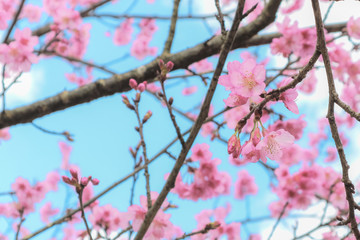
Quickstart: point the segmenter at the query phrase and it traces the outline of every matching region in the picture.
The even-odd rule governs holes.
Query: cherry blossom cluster
[[[226,235],[227,239],[240,240],[240,231],[241,223],[237,222],[227,223],[225,219],[230,212],[231,212],[231,208],[230,204],[227,204],[226,207],[218,207],[213,210],[203,210],[198,214],[194,216],[198,223],[196,230],[200,230],[206,228],[207,225],[211,224],[217,226],[215,229],[211,230],[205,234],[201,234],[191,237],[191,240],[219,239],[220,239]]]
[[[22,218],[35,211],[35,204],[40,203],[45,197],[48,192],[53,191],[57,191],[58,189],[57,185],[60,179],[60,176],[56,171],[48,173],[44,181],[31,185],[28,180],[21,177],[18,177],[12,185],[11,188],[16,198],[13,202],[0,204],[0,215],[10,218],[16,219],[21,217]],[[48,221],[48,217],[57,213],[58,211],[54,211],[49,214],[49,211],[42,210],[42,219],[45,223]],[[52,205],[47,205],[47,210],[50,206]]]
[[[38,62],[38,58],[33,52],[35,47],[38,43],[38,37],[32,35],[30,28],[25,28],[21,30],[19,29],[15,29],[14,40],[8,44],[4,43],[0,44],[0,63],[5,64],[11,72],[16,72],[14,73],[22,72],[26,72],[30,71],[31,65]]]
[[[123,21],[120,25],[120,26],[115,29],[113,41],[115,45],[126,45],[126,44],[130,43],[133,31],[133,27],[132,26],[133,22],[133,18],[127,18],[127,19]]]
[[[212,154],[210,150],[210,146],[204,143],[202,144],[196,144],[192,149],[192,154],[190,158],[189,162],[193,163],[195,162],[199,162],[199,167],[188,167],[188,172],[193,178],[193,182],[190,184],[184,183],[180,174],[176,180],[175,186],[172,192],[177,194],[181,198],[186,199],[190,199],[194,201],[201,199],[203,200],[230,193],[231,179],[230,175],[227,173],[218,171],[217,166],[221,163],[221,159],[212,159]]]
[[[155,23],[155,19],[142,19],[140,23],[139,22],[140,31],[133,43],[133,44],[130,50],[131,55],[138,59],[139,60],[143,60],[145,57],[150,56],[155,56],[157,52],[157,47],[149,47],[149,44],[152,39],[153,35],[157,30],[158,28]]]
[[[347,206],[344,187],[341,183],[341,175],[329,167],[324,167],[315,164],[311,165],[304,165],[300,170],[291,175],[287,166],[281,166],[274,171],[276,175],[279,183],[273,190],[279,198],[279,201],[273,203],[269,206],[273,216],[277,218],[287,202],[288,204],[286,211],[287,212],[291,209],[305,209],[318,197],[330,200],[328,201],[339,210],[339,214],[343,210],[347,210]],[[332,192],[329,199],[329,192]]]
[[[71,179],[70,178],[66,176],[62,176],[63,181],[68,184],[74,186],[76,190],[78,193],[84,189],[88,184],[90,181],[93,185],[97,185],[99,184],[99,180],[95,178],[92,178],[92,176],[84,177],[80,177],[79,173],[77,169],[72,168],[70,169]]]
[[[313,40],[316,39],[316,32],[315,28],[308,28],[302,29],[298,28],[297,20],[290,26],[290,20],[287,16],[282,23],[283,24],[277,23],[278,30],[283,36],[279,38],[274,38],[270,46],[271,50],[273,54],[281,53],[284,57],[288,57],[292,53],[299,57],[306,58],[313,54],[315,49],[316,41]]]
[[[166,213],[165,214],[165,210],[169,208],[169,203],[165,200],[160,210],[159,210],[151,224],[149,229],[146,234],[144,239],[172,239],[175,237],[180,237],[183,233],[180,228],[172,224],[170,220],[171,215]],[[140,205],[132,205],[129,207],[127,212],[123,215],[125,220],[130,222],[134,231],[138,231],[141,225],[145,218],[148,208],[146,196],[140,196]],[[151,192],[151,200],[153,204],[158,196],[158,193],[154,192]]]

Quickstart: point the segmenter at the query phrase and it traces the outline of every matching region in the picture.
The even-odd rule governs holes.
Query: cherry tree
[[[249,239],[253,240],[266,239],[360,239],[358,224],[359,210],[357,159],[360,83],[359,54],[360,16],[343,13],[360,7],[358,1],[298,0],[216,0],[210,1],[168,0],[46,0],[40,1],[0,0],[0,48],[1,80],[0,148],[2,180],[0,202],[0,239]],[[36,93],[26,97],[31,89]]]

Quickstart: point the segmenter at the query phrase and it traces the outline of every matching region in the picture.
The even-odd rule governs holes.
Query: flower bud
[[[237,134],[233,134],[228,141],[228,153],[233,155],[234,158],[238,158],[241,152],[241,146],[240,139],[235,135]]]
[[[65,176],[62,176],[63,181],[66,183],[70,185],[72,185],[72,182],[69,177]]]
[[[160,68],[161,70],[164,66],[165,65],[163,60],[161,59],[160,58],[158,64]]]
[[[70,172],[71,176],[75,179],[78,180],[78,171],[76,169],[72,168],[71,167]]]
[[[89,182],[91,178],[91,176],[89,177],[82,177],[80,182],[82,186],[85,186],[83,187],[87,186],[87,185]]]
[[[131,78],[129,81],[129,86],[133,89],[137,90],[138,85],[136,81],[136,80]]]
[[[168,103],[169,101],[169,105],[172,105],[173,103],[173,99],[174,101],[173,97],[170,97]]]
[[[148,119],[152,116],[152,112],[149,110],[145,115],[142,122],[143,124],[148,121]]]
[[[136,157],[136,153],[135,152],[132,148],[133,147],[129,147],[129,150],[131,154],[133,157],[134,159]]]
[[[236,143],[235,144],[235,148],[232,154],[233,158],[238,158],[240,156],[241,150],[241,146],[240,139],[237,139]]]
[[[123,94],[122,96],[123,100],[122,101],[129,109],[134,110],[135,110],[135,107],[131,104],[130,104],[129,100],[126,95]]]
[[[92,184],[94,185],[98,185],[99,184],[99,180],[96,178],[92,178],[94,179],[91,179]]]
[[[260,142],[261,138],[260,130],[259,127],[256,127],[254,131],[253,131],[251,136],[252,142],[254,145],[255,146]]]
[[[147,86],[143,83],[140,83],[138,86],[138,90],[141,92],[145,91],[146,87]]]
[[[228,154],[230,154],[234,152],[237,139],[235,134],[233,134],[228,141]]]
[[[170,61],[168,62],[167,62],[166,66],[169,73],[173,68],[174,66],[174,63]]]
[[[140,101],[141,97],[141,96],[140,92],[137,92],[136,94],[135,101],[138,102]]]

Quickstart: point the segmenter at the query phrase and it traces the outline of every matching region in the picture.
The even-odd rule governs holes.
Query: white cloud
[[[36,70],[32,70],[31,72],[23,73],[15,83],[7,90],[5,95],[6,97],[6,106],[7,108],[11,107],[15,105],[23,104],[33,102],[40,91],[42,85],[43,79],[43,75],[42,71]],[[13,81],[13,77],[5,80],[5,86],[9,86],[9,84]],[[2,98],[0,101],[2,105]]]

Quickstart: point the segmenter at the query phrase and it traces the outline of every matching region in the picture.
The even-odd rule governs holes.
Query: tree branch
[[[341,164],[342,168],[342,180],[345,186],[346,198],[348,202],[349,210],[347,222],[348,221],[350,222],[352,231],[357,239],[360,239],[360,234],[355,216],[355,206],[356,204],[354,200],[353,195],[355,193],[354,186],[349,177],[348,171],[350,167],[347,162],[345,154],[341,140],[338,131],[335,119],[334,112],[335,99],[337,95],[331,67],[331,65],[326,45],[325,37],[323,28],[323,24],[318,0],[312,0],[312,5],[316,23],[317,35],[317,47],[321,53],[324,62],[327,78],[329,90],[329,100],[327,117],[328,119],[332,135],[337,149]]]
[[[176,25],[178,19],[178,15],[180,0],[174,0],[174,4],[170,27],[168,37],[165,43],[164,49],[162,55],[165,55],[170,53],[175,33]]]
[[[143,222],[134,240],[139,240],[143,238],[161,206],[165,199],[168,194],[175,184],[175,180],[183,164],[187,154],[191,147],[202,125],[208,114],[210,104],[217,85],[218,79],[222,71],[224,64],[233,42],[236,31],[240,23],[245,1],[246,0],[239,0],[233,24],[226,38],[221,50],[219,60],[207,93],[202,107],[199,115],[195,123],[192,128],[190,135],[186,142],[186,148],[182,148],[181,152],[166,182],[158,197],[154,203],[152,207],[147,213]]]
[[[156,59],[151,62],[126,73],[114,75],[106,79],[101,79],[95,82],[86,85],[71,91],[65,91],[56,95],[29,105],[17,108],[13,110],[7,110],[4,114],[0,116],[0,129],[9,126],[24,123],[32,122],[34,119],[39,118],[54,112],[58,111],[80,104],[92,101],[99,98],[130,90],[128,83],[130,78],[134,78],[139,82],[147,81],[150,82],[157,81],[158,61]],[[178,53],[172,54],[165,58],[163,62],[172,61],[174,64],[174,70],[179,69],[183,69],[193,63],[218,53],[220,50],[222,42],[222,36],[216,36],[202,43]],[[280,0],[271,0],[265,8],[262,14],[255,20],[249,24],[239,29],[236,34],[234,43],[230,49],[248,46],[247,41],[257,34],[257,32],[264,28],[275,19],[275,14],[277,10]],[[254,43],[259,45],[259,37],[256,37]],[[273,36],[266,39],[271,42]]]

